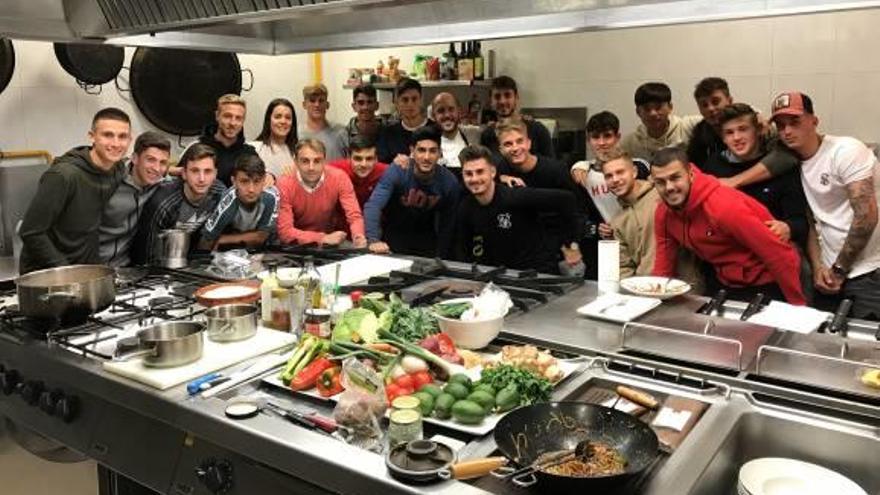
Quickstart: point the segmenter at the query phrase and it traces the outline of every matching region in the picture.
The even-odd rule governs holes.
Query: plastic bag
[[[355,358],[349,358],[344,361],[342,366],[343,370],[342,383],[345,390],[340,396],[333,413],[334,418],[338,424],[348,428],[351,432],[347,442],[373,452],[381,452],[383,447],[381,420],[385,413],[387,407],[383,380],[380,374]]]
[[[488,283],[482,290],[479,295],[473,299],[472,307],[464,312],[459,318],[464,321],[473,320],[482,320],[496,318],[500,316],[505,316],[509,310],[513,305],[509,294],[495,285],[494,283]]]
[[[208,269],[211,273],[225,279],[234,280],[253,278],[262,268],[258,257],[252,257],[245,249],[237,249],[228,251],[214,253],[211,265]]]

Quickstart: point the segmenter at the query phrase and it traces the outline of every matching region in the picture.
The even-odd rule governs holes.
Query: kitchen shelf
[[[476,80],[472,81],[460,80],[427,80],[419,81],[423,88],[467,87],[476,87],[489,89],[491,86],[491,80]],[[371,84],[378,90],[394,90],[397,83],[383,82]],[[354,89],[359,85],[347,84],[342,85],[344,89]]]

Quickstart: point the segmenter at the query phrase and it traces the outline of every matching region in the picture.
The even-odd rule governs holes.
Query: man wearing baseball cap
[[[828,301],[817,301],[817,305],[829,307],[838,299],[852,299],[851,315],[858,318],[880,319],[880,229],[876,229],[878,221],[878,198],[880,194],[880,166],[872,152],[861,142],[854,138],[819,134],[817,130],[818,120],[814,113],[812,100],[805,94],[793,91],[779,94],[772,102],[772,120],[776,124],[780,139],[801,158],[801,176],[806,197],[812,211],[814,220],[810,227],[807,254],[813,269],[813,282],[820,292],[829,296]]]

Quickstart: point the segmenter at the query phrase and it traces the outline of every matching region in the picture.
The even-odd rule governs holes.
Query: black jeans
[[[846,281],[840,293],[829,295],[816,291],[815,296],[815,307],[824,311],[834,312],[839,304],[844,298],[851,299],[853,303],[849,315],[855,318],[880,321],[880,268]]]

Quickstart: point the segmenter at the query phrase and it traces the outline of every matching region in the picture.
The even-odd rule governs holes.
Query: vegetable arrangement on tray
[[[343,383],[350,383],[353,377],[345,375],[341,362],[355,359],[363,364],[357,368],[384,385],[384,392],[372,389],[373,395],[383,393],[388,405],[397,397],[410,396],[417,398],[423,417],[444,421],[451,419],[462,425],[479,425],[487,416],[508,411],[516,407],[549,400],[555,382],[562,378],[562,373],[544,373],[550,366],[559,371],[554,357],[540,354],[541,366],[534,365],[539,356],[534,346],[505,346],[505,352],[487,359],[484,363],[468,370],[461,366],[462,356],[449,336],[441,332],[431,310],[411,307],[392,294],[389,300],[370,293],[360,299],[360,307],[351,309],[341,315],[330,339],[322,339],[309,334],[304,335],[279,377],[285,386],[300,393],[315,387],[321,397],[334,397],[345,389]],[[511,354],[533,356],[535,359],[505,360],[503,356]],[[465,311],[465,305],[447,310]]]

